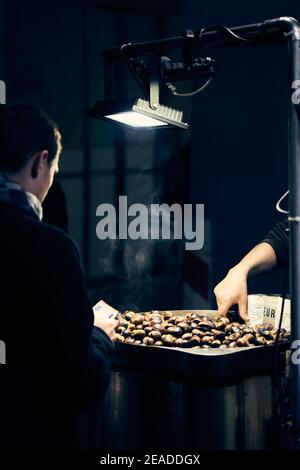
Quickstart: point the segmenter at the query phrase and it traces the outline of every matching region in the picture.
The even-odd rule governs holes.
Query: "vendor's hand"
[[[226,277],[215,287],[214,292],[215,293],[218,307],[218,311],[221,316],[226,316],[228,312],[232,305],[237,304],[238,306],[240,316],[244,321],[248,320],[247,307],[248,300],[247,283],[247,273],[237,265],[234,268],[230,269]]]
[[[98,312],[94,313],[94,325],[99,328],[103,330],[109,337],[111,341],[115,341],[117,337],[115,330],[118,324],[118,321],[113,318],[113,317],[109,319],[102,314],[103,313],[96,313]]]

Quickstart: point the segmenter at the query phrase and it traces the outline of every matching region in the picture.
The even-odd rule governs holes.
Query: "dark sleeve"
[[[266,236],[262,241],[271,245],[276,255],[277,263],[276,267],[279,268],[286,266],[288,264],[289,256],[289,225],[287,220],[279,223],[272,229],[269,232]]]
[[[76,246],[69,237],[65,236],[55,247],[56,263],[48,263],[49,269],[49,298],[51,302],[55,322],[53,326],[57,339],[60,356],[60,360],[55,372],[60,378],[60,394],[61,400],[65,399],[66,405],[77,411],[83,410],[95,401],[102,398],[108,384],[111,363],[114,353],[114,348],[112,342],[103,330],[93,326],[94,317],[92,308],[86,290],[84,276],[79,260],[79,254]]]

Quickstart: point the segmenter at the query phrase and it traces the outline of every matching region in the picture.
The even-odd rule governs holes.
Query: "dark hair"
[[[8,105],[4,104],[0,106],[0,171],[12,172],[17,172],[22,169],[34,154],[40,151],[48,150],[48,164],[50,165],[57,153],[59,147],[58,134],[58,127],[50,118],[46,113],[32,106],[26,105]]]

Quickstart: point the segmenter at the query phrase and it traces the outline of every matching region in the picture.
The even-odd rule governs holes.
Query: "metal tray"
[[[134,345],[122,343],[116,343],[116,356],[115,367],[139,370],[162,374],[175,377],[190,378],[194,380],[200,380],[204,378],[208,378],[222,380],[228,378],[247,376],[266,371],[272,371],[275,366],[277,358],[279,352],[283,352],[289,348],[289,343],[280,344],[279,347],[269,346],[262,346],[227,349],[205,349],[183,348],[156,346]],[[181,316],[190,313],[195,313],[208,316],[213,318],[217,315],[217,311],[209,310],[170,310],[165,312],[169,312],[173,315]]]

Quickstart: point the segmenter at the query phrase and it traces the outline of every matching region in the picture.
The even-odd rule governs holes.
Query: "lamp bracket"
[[[159,106],[159,97],[160,75],[161,71],[160,73],[161,56],[159,55],[150,56],[149,70],[150,74],[150,107],[154,110],[156,110]]]
[[[182,51],[182,58],[183,62],[187,65],[191,63],[193,58],[192,55],[192,48],[195,42],[195,32],[190,29],[186,29],[184,33],[184,41]]]

